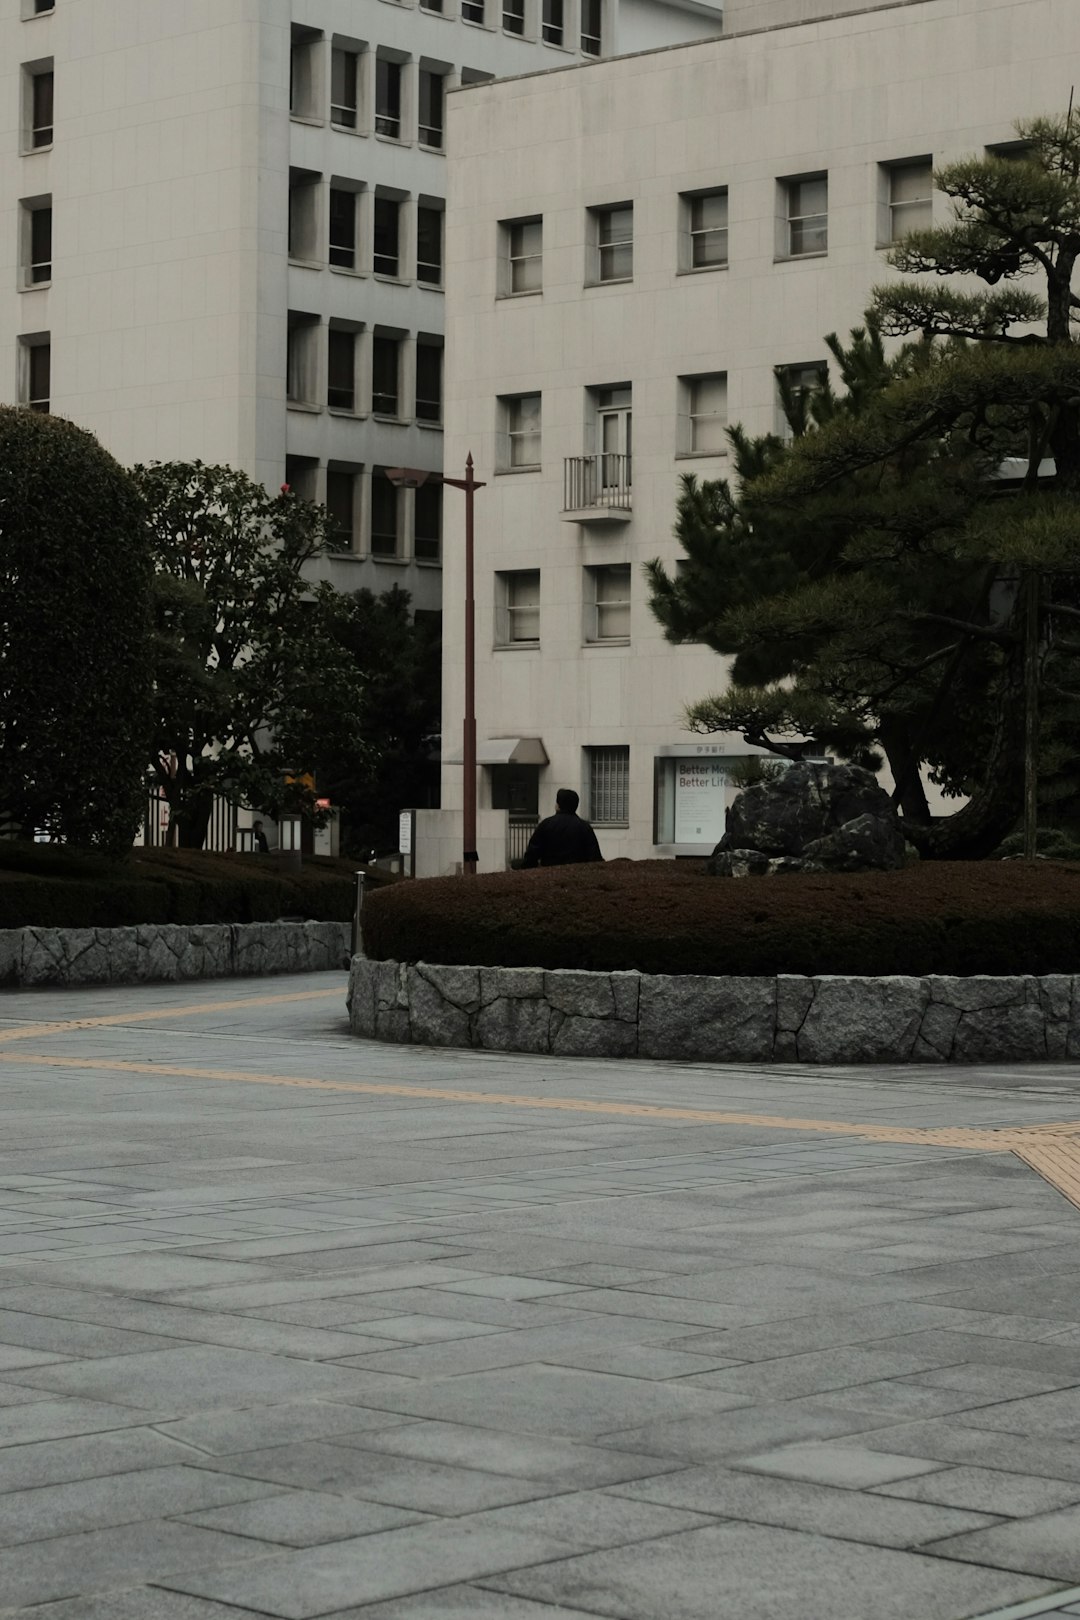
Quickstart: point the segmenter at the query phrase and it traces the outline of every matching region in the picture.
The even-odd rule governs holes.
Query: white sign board
[[[412,847],[413,811],[407,810],[399,813],[399,853],[403,855],[412,855]]]
[[[676,761],[675,790],[675,844],[715,845],[724,834],[729,791],[728,779],[723,761],[713,758],[683,758]]]

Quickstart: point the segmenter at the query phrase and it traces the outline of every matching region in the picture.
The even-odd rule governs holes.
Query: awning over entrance
[[[511,765],[543,766],[549,763],[548,755],[541,739],[537,737],[510,737],[479,740],[477,746],[477,763],[484,766]],[[462,750],[459,746],[454,752],[447,756],[446,763],[463,764]]]

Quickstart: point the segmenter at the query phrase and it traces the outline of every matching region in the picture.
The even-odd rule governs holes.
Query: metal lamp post
[[[474,548],[474,492],[486,485],[475,479],[472,452],[467,455],[464,479],[413,468],[388,468],[385,474],[396,487],[415,488],[427,483],[448,485],[465,491],[465,541],[466,559],[465,604],[465,711],[463,725],[464,790],[463,795],[463,870],[466,875],[475,875],[478,861],[477,840],[476,769]]]

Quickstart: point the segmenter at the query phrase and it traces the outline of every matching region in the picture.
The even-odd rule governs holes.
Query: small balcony
[[[591,524],[621,524],[629,521],[632,515],[631,456],[607,452],[564,459],[564,491],[562,517],[563,521]]]

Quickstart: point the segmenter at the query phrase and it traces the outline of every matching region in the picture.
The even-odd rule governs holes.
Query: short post
[[[367,873],[359,869],[356,873],[356,889],[351,936],[351,956],[355,956],[360,953],[362,913],[364,901],[366,879]]]

